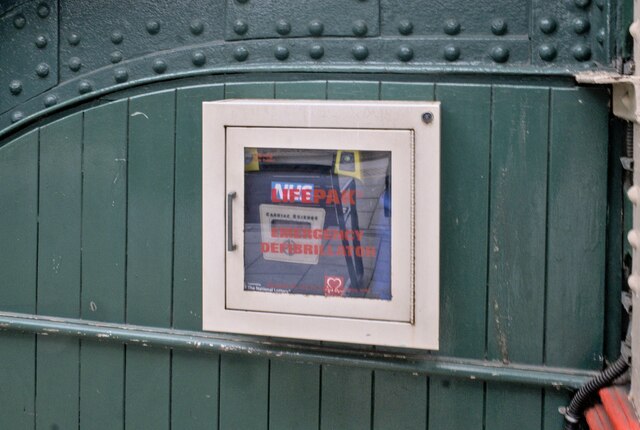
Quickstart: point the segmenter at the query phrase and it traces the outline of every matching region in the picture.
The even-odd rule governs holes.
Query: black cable
[[[622,355],[610,366],[598,375],[589,381],[582,387],[578,391],[571,400],[570,404],[565,413],[565,430],[578,430],[581,417],[589,399],[594,394],[600,389],[610,384],[616,379],[626,372],[629,367],[628,358]]]

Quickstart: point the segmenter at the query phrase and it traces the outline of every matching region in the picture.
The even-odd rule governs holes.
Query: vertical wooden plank
[[[159,350],[141,346],[126,346],[125,429],[146,429],[150,430],[170,428],[170,374],[171,360],[170,351]]]
[[[202,102],[223,99],[224,89],[222,85],[207,86],[186,88],[177,90],[176,109],[175,203],[175,212],[173,298],[173,326],[180,329],[195,330],[202,330],[202,173]]]
[[[220,407],[219,430],[225,430],[246,429],[259,430],[268,428],[269,360],[247,356],[231,355],[222,355],[221,359],[220,378]]]
[[[563,428],[564,422],[564,416],[559,411],[559,407],[565,407],[569,405],[572,397],[572,392],[565,390],[561,391],[556,389],[544,389],[544,395],[543,408],[542,429],[546,430],[559,429]]]
[[[542,423],[542,391],[540,388],[523,386],[513,384],[487,383],[486,424],[486,428],[498,430],[507,429],[530,430],[540,430]]]
[[[37,258],[38,159],[38,131],[32,131],[0,148],[0,231],[0,306],[4,311],[30,313],[35,313]],[[35,400],[35,336],[5,332],[0,334],[0,400],[3,409],[0,415],[0,428],[21,430],[34,428]]]
[[[37,256],[38,166],[38,131],[33,131],[15,140],[0,148],[0,230],[0,306],[3,311],[26,313],[35,313],[36,292]]]
[[[125,369],[125,351],[123,345],[115,343],[103,343],[84,339],[81,344],[80,393],[80,429],[85,430],[116,430],[124,428],[124,391]]]
[[[362,100],[378,100],[380,83],[377,81],[328,81],[327,88],[327,99]]]
[[[175,91],[167,91],[132,98],[129,102],[128,194],[127,245],[127,308],[126,319],[128,323],[169,327],[171,321],[173,236],[175,97]],[[125,417],[125,428],[169,429],[171,356],[169,351],[150,349],[139,346],[126,347]]]
[[[174,175],[175,91],[168,91],[131,98],[129,104],[128,195],[127,246],[127,322],[134,324],[169,327],[171,319],[171,302],[173,237]]]
[[[84,115],[82,238],[82,289],[81,314],[84,319],[123,323],[125,314],[125,256],[126,234],[127,130],[128,100],[122,100],[87,110]],[[102,344],[92,341],[82,340],[80,362],[80,422],[82,430],[122,430],[124,423],[124,346],[117,344]]]
[[[342,367],[327,365],[322,368],[322,380],[320,430],[346,429],[355,430],[364,429],[369,430],[371,426],[372,408],[372,371],[367,369]]]
[[[607,214],[607,195],[608,92],[604,89],[590,88],[553,89],[551,96],[551,124],[549,156],[548,236],[546,319],[546,338],[545,353],[547,365],[563,367],[600,368],[602,364],[603,332],[604,322],[605,233]],[[566,120],[567,115],[571,115],[571,121]]]
[[[435,85],[430,83],[413,83],[391,82],[382,82],[380,89],[380,99],[383,100],[419,101],[430,101],[434,99]]]
[[[483,359],[485,352],[485,337],[487,262],[487,241],[489,188],[490,119],[491,87],[483,85],[469,85],[437,84],[436,89],[436,99],[442,102],[441,171],[441,238],[441,290],[440,353],[444,355]]]
[[[318,365],[285,362],[276,360],[271,363],[269,398],[269,430],[301,429],[317,430],[319,425],[320,369]]]
[[[77,318],[80,313],[80,297],[82,154],[82,113],[78,113],[40,128],[39,213],[38,267],[37,309],[39,314]],[[36,429],[49,429],[56,426],[62,428],[77,428],[79,415],[78,405],[79,389],[79,339],[37,336],[36,395]]]
[[[219,430],[247,428],[256,429],[266,429],[268,425],[269,399],[269,360],[231,355],[221,355],[220,360],[220,407]],[[273,82],[265,83],[238,83],[225,85],[225,98],[274,98],[275,89]]]
[[[202,102],[223,99],[224,85],[212,85],[207,86],[186,88],[177,90],[176,109],[176,139],[174,249],[173,308],[173,326],[180,329],[202,330],[202,269],[201,210],[202,178],[201,174],[202,142]],[[174,351],[172,363],[172,384],[171,419],[173,428],[186,428],[199,429],[211,428],[218,418],[218,380],[219,356],[196,354]]]
[[[124,322],[125,306],[125,278],[127,151],[127,99],[86,110],[84,118],[82,236],[82,317],[87,319],[119,323]]]
[[[542,364],[543,355],[545,260],[548,116],[549,89],[543,88],[496,86],[493,93],[491,164],[491,184],[487,347],[489,359],[530,364]]]
[[[173,351],[172,363],[171,428],[176,429],[186,428],[191,429],[217,429],[218,413],[219,368],[219,356],[182,351]]]
[[[275,82],[275,98],[282,99],[326,99],[327,93],[327,81],[305,81],[303,82]]]
[[[441,145],[441,240],[440,333],[440,354],[459,357],[485,359],[485,348],[488,215],[491,87],[487,85],[471,85],[437,84],[435,90],[435,98],[442,102]],[[484,391],[482,385],[436,378],[431,380],[429,399],[429,418],[431,428],[465,429],[479,428],[484,404]],[[452,413],[451,405],[465,404],[464,413]],[[447,425],[447,419],[451,421],[451,426]]]
[[[375,371],[373,416],[373,430],[383,430],[396,428],[406,430],[425,430],[427,426],[428,384],[426,376],[384,371]]]
[[[483,422],[484,404],[483,405],[484,386],[481,382],[442,377],[429,377],[429,429],[437,430],[441,429],[454,430],[484,430]]]

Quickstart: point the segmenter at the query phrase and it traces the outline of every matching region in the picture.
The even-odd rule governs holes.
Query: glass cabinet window
[[[392,299],[391,270],[391,151],[338,150],[244,147],[244,290],[282,294],[327,296],[388,300]]]

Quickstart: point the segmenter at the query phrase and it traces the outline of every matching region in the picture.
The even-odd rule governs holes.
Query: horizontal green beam
[[[534,386],[576,389],[598,373],[584,370],[522,365],[505,365],[498,362],[454,358],[414,352],[407,353],[356,349],[348,346],[342,347],[308,344],[293,344],[286,340],[278,341],[265,338],[254,338],[229,335],[106,323],[85,320],[0,312],[0,331],[12,331],[42,335],[56,335],[163,348],[230,354],[239,354],[307,363],[328,364],[452,377],[473,380],[507,382]]]

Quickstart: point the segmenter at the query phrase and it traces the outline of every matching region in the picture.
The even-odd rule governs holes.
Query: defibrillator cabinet
[[[291,338],[426,349],[438,349],[439,294],[440,116],[439,102],[395,102],[228,100],[203,104],[203,330]]]

